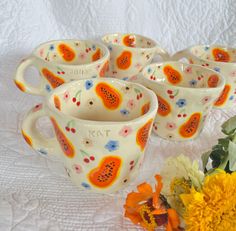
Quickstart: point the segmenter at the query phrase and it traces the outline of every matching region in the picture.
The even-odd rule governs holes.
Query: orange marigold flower
[[[132,192],[127,195],[126,202],[124,206],[125,210],[125,217],[129,218],[133,223],[141,226],[147,230],[152,231],[161,226],[165,226],[167,231],[175,231],[180,230],[180,223],[179,218],[175,210],[170,207],[165,198],[165,197],[160,194],[163,185],[162,183],[162,179],[160,175],[156,175],[155,177],[157,184],[155,187],[155,191],[153,191],[151,185],[145,182],[137,186],[138,192]]]

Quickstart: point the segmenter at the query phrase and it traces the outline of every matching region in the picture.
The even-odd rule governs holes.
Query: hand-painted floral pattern
[[[125,126],[120,130],[119,135],[125,137],[129,135],[132,131],[132,128],[129,126]]]
[[[187,103],[185,99],[180,99],[176,102],[176,106],[177,105],[181,108],[187,105]]]
[[[88,80],[85,82],[85,86],[86,90],[89,90],[93,85],[93,81],[92,80]]]
[[[127,107],[131,110],[133,110],[134,109],[136,105],[135,106],[135,101],[132,99],[130,99],[127,104]]]
[[[114,140],[110,140],[105,146],[106,149],[110,152],[112,152],[118,149],[119,147],[119,142]]]
[[[168,122],[166,125],[166,128],[169,130],[173,130],[177,128],[177,125],[176,124],[172,122]]]
[[[73,165],[73,167],[76,173],[78,174],[82,173],[82,166],[78,164],[74,164],[76,165]]]

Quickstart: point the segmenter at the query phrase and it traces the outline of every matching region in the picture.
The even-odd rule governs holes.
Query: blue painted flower
[[[110,140],[105,146],[106,150],[107,148],[109,152],[111,152],[117,150],[119,147],[119,142],[114,140]]]
[[[190,86],[196,86],[197,85],[197,81],[193,79],[194,80],[189,81]]]
[[[92,80],[88,80],[85,82],[85,86],[86,90],[89,90],[93,85],[93,81]]]
[[[54,44],[50,45],[49,50],[52,51],[54,50],[54,45],[52,45]]]
[[[43,155],[47,155],[47,154],[46,150],[42,149],[39,149],[38,152]]]
[[[152,70],[150,67],[147,69],[147,72],[150,74]]]
[[[110,45],[109,44],[108,48],[111,52],[112,50],[112,46]]]
[[[232,94],[229,99],[229,100],[233,100],[234,98],[234,96]]]
[[[187,104],[185,99],[180,99],[175,103],[181,108],[185,106],[187,105],[185,104]]]
[[[220,72],[220,68],[218,67],[214,67],[214,70],[218,72]]]
[[[50,92],[51,91],[51,87],[47,84],[45,87],[46,91]]]
[[[88,183],[84,182],[82,182],[81,185],[86,189],[91,189],[91,187]]]
[[[121,79],[125,81],[129,79],[129,77],[124,77]]]
[[[121,109],[120,112],[121,114],[126,116],[127,115],[130,113],[129,111],[125,109]]]
[[[96,45],[92,45],[92,49],[95,50],[96,50]]]

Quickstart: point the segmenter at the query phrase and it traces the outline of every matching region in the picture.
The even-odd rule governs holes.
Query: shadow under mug
[[[178,62],[165,62],[161,63],[157,63],[147,66],[138,77],[136,81],[142,84],[148,88],[154,91],[157,96],[159,105],[153,128],[154,133],[163,138],[176,141],[184,141],[196,138],[200,133],[204,126],[205,120],[215,102],[224,88],[225,82],[224,77],[220,74],[210,69],[197,65],[189,64]]]
[[[171,59],[176,61],[185,58],[191,63],[200,65],[214,70],[222,74],[225,78],[226,84],[221,94],[218,99],[214,104],[214,108],[231,108],[236,106],[236,48],[231,48],[226,46],[218,45],[196,45],[178,52],[171,57]]]
[[[104,77],[109,64],[109,50],[102,44],[94,41],[84,40],[56,40],[47,42],[38,46],[28,58],[22,60],[17,68],[15,76],[15,83],[20,90],[27,93],[39,95],[45,95],[50,93],[55,88],[62,84],[73,80]],[[40,84],[36,87],[33,86],[26,81],[24,77],[26,69],[31,66],[33,66],[40,72]]]
[[[164,61],[170,58],[167,52],[159,46],[156,42],[149,38],[136,34],[123,34],[117,33],[115,34],[108,34],[102,37],[102,41],[108,48],[110,52],[110,56],[109,69],[106,75],[112,77],[121,79],[126,80],[138,74],[146,65],[151,63],[152,59],[157,55],[161,56]]]
[[[151,130],[153,122],[158,106],[156,97],[153,92],[138,84],[110,78],[111,79],[94,79],[73,81],[69,83],[64,84],[52,91],[50,95],[46,96],[44,103],[36,106],[27,114],[22,124],[22,134],[28,144],[34,149],[43,155],[54,156],[58,156],[62,161],[71,179],[77,186],[93,191],[104,193],[112,193],[126,186],[131,180],[135,178],[144,157],[144,152]],[[38,119],[44,116],[49,116],[55,132],[55,137],[50,139],[45,138],[37,129],[35,125]]]

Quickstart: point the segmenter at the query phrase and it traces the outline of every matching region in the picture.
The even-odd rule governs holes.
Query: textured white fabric
[[[122,201],[127,189],[118,196],[92,194],[79,190],[69,181],[61,164],[42,158],[29,148],[23,140],[20,133],[20,123],[25,112],[37,103],[43,100],[39,97],[26,95],[15,88],[12,79],[16,66],[20,59],[30,53],[35,46],[47,40],[63,38],[97,38],[105,33],[116,32],[134,32],[148,36],[156,40],[171,53],[193,44],[214,43],[236,46],[236,0],[211,0],[207,1],[185,0],[151,0],[147,1],[137,0],[87,0],[60,1],[54,0],[18,0],[0,0],[0,7],[0,162],[0,230],[24,231],[31,230],[43,231],[70,230],[139,230],[128,221],[122,220]],[[159,171],[163,159],[168,156],[183,153],[195,158],[199,158],[200,154],[214,144],[220,135],[220,124],[228,118],[236,114],[236,108],[229,111],[213,111],[209,118],[201,136],[193,142],[179,143],[168,142],[156,137],[152,137],[146,155],[145,162],[137,182],[148,179],[155,173]]]

